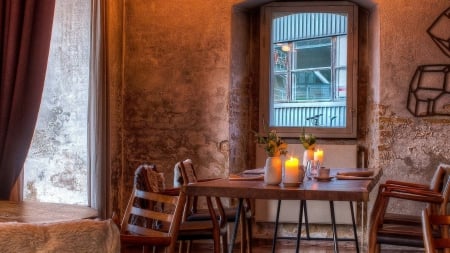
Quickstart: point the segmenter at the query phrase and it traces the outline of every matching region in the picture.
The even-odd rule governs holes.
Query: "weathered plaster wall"
[[[153,162],[165,173],[168,186],[172,185],[172,168],[177,161],[187,158],[193,158],[201,177],[227,176],[230,171],[238,171],[244,169],[252,158],[252,144],[247,132],[255,123],[256,91],[250,87],[257,81],[248,65],[257,62],[255,55],[248,55],[246,42],[253,40],[248,35],[256,31],[246,31],[252,15],[246,8],[254,7],[268,1],[152,0],[123,0],[109,11],[111,57],[117,57],[110,80],[115,90],[110,95],[110,116],[112,122],[110,160],[113,178],[112,183],[113,209],[122,210],[132,185],[134,169],[141,163]],[[358,98],[364,100],[365,120],[360,121],[358,143],[367,150],[369,168],[381,167],[385,171],[382,180],[394,179],[426,183],[439,162],[450,163],[449,140],[450,117],[415,118],[406,109],[406,101],[409,82],[417,65],[449,62],[426,34],[426,29],[449,4],[448,0],[428,0],[426,5],[422,0],[359,0],[370,10],[369,23],[369,73],[363,95]],[[408,210],[407,205],[398,208]]]
[[[450,2],[446,0],[427,1],[427,5],[420,1],[396,0],[394,1],[379,1],[378,8],[380,27],[380,82],[373,84],[379,88],[379,101],[375,106],[379,124],[378,133],[379,142],[377,155],[371,160],[385,171],[382,180],[391,179],[396,179],[422,183],[428,183],[435,169],[440,162],[450,163],[450,117],[434,117],[416,118],[406,108],[409,84],[418,65],[429,64],[450,64],[450,59],[442,53],[429,36],[426,31],[440,14],[449,7]],[[418,210],[408,205],[398,203],[394,208],[405,212]]]
[[[123,83],[123,178],[124,186],[131,190],[134,171],[140,163],[155,163],[161,171],[165,172],[167,186],[172,186],[172,171],[176,162],[188,158],[193,160],[197,168],[199,177],[220,177],[228,174],[229,104],[230,84],[230,7],[228,1],[190,1],[178,0],[172,1],[158,0],[154,1],[140,0],[124,1]]]

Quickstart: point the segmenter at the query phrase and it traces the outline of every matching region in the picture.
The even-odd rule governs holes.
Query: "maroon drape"
[[[0,199],[8,199],[13,185],[21,171],[32,139],[41,100],[47,64],[55,4],[55,0],[0,0],[0,73],[1,77],[0,82]]]

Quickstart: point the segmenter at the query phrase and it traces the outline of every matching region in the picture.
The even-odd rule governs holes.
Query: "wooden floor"
[[[302,241],[301,243],[299,252],[306,253],[330,253],[334,252],[333,243],[328,241]],[[289,240],[279,240],[276,247],[276,253],[292,253],[296,252],[295,241]],[[255,242],[252,249],[254,253],[272,253],[272,244],[270,240],[261,240]],[[423,249],[413,248],[408,248],[382,247],[381,253],[423,253]],[[213,252],[212,243],[204,242],[197,243],[194,242],[191,253],[208,253]],[[354,253],[357,251],[353,242],[339,242],[339,253]],[[137,249],[131,249],[122,252],[125,253],[133,253],[142,252],[141,250]],[[240,253],[239,245],[234,246],[233,253]],[[360,253],[365,253],[367,250],[360,249]]]

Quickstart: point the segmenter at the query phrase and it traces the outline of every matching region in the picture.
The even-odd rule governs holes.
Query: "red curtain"
[[[55,3],[55,0],[1,0],[0,5],[0,73],[1,77],[0,82],[0,199],[5,200],[9,199],[12,186],[17,179],[23,167],[32,138],[40,105],[47,64]]]

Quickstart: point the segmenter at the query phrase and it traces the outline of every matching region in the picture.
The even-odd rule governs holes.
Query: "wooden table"
[[[234,198],[239,198],[239,203],[238,208],[241,209],[242,199],[264,199],[287,200],[319,200],[330,201],[330,208],[333,208],[333,201],[351,201],[367,203],[369,199],[369,194],[379,180],[381,173],[376,172],[372,178],[355,180],[342,180],[334,179],[329,181],[306,180],[298,187],[284,187],[282,184],[278,185],[265,185],[263,181],[259,180],[235,180],[223,179],[205,182],[190,184],[182,188],[188,196],[214,196]],[[355,171],[368,171],[365,169],[331,169],[331,175],[334,176],[337,172],[346,171],[344,172]],[[336,228],[334,223],[333,226],[334,234],[333,239],[336,253],[338,250],[336,232]],[[335,213],[332,209],[332,217]],[[241,218],[241,223],[245,220]],[[235,219],[237,224],[239,219]],[[331,220],[334,222],[334,216]]]
[[[98,214],[97,210],[85,206],[62,204],[25,201],[20,202],[4,201],[0,201],[0,222],[12,222],[35,223],[45,223],[90,218],[96,218]]]

